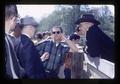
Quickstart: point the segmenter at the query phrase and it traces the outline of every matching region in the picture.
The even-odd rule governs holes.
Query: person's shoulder
[[[39,42],[36,44],[36,46],[42,44],[50,42],[53,42],[50,40],[43,40]]]
[[[102,28],[98,26],[95,26],[93,30],[94,32],[99,33],[104,33],[102,30]]]
[[[21,41],[23,44],[27,44],[30,43],[28,44],[32,43],[32,40],[28,37],[25,35],[21,35]]]
[[[22,34],[21,33],[21,38],[28,39],[28,37],[26,35]]]
[[[100,27],[96,26],[92,26],[87,33],[87,37],[97,37],[102,33],[103,33]]]
[[[61,45],[64,47],[69,47],[65,42],[61,42]]]

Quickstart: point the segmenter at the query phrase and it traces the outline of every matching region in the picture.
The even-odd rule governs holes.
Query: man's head
[[[51,31],[52,32],[52,36],[55,41],[61,41],[62,39],[61,40],[63,31],[62,27],[58,26],[54,26]]]
[[[18,13],[16,5],[6,5],[5,8],[5,32],[8,33],[10,32],[8,31],[14,30],[17,20],[18,16]]]
[[[32,38],[33,38],[37,28],[38,24],[34,19],[33,17],[27,17],[29,16],[26,17],[21,19],[21,23],[23,27],[23,28],[22,32],[26,33],[28,35]]]
[[[76,31],[78,34],[79,35],[86,35],[86,33],[89,29],[90,27],[94,25],[94,23],[88,22],[81,22],[76,29]]]
[[[91,26],[95,25],[99,25],[100,23],[100,22],[96,20],[94,16],[91,14],[84,14],[81,19],[80,17],[75,23],[77,25],[76,30],[76,32],[80,35],[86,35],[86,33],[89,29]]]

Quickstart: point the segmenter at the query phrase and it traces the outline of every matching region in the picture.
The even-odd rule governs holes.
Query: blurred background
[[[87,13],[91,13],[95,15],[96,19],[100,21],[101,23],[100,28],[101,26],[101,28],[108,36],[114,40],[114,23],[115,25],[114,20],[115,22],[114,17],[115,17],[114,10],[115,10],[114,5],[66,5],[68,4],[64,5],[19,5],[18,3],[17,8],[18,6],[18,10],[20,17],[30,16],[34,17],[39,24],[38,31],[40,32],[44,32],[48,31],[55,25],[59,25],[63,27],[63,31],[64,30],[66,35],[69,35],[75,31],[75,27],[74,23],[78,17],[79,18],[82,14]],[[81,42],[85,43],[84,42],[84,36],[82,40],[81,38]]]
[[[115,32],[114,34],[115,28],[115,9],[114,5],[95,5],[88,5],[90,4],[82,5],[68,5],[70,4],[62,5],[63,4],[57,5],[21,5],[17,4],[18,12],[21,18],[27,16],[31,16],[35,18],[35,19],[39,24],[38,28],[38,32],[40,32],[46,38],[45,33],[50,33],[50,29],[54,26],[58,25],[62,27],[64,32],[65,32],[66,36],[68,36],[73,33],[75,32],[75,26],[74,22],[83,14],[88,13],[93,13],[91,14],[95,15],[96,19],[101,22],[101,25],[99,25],[102,31],[105,32],[114,42],[115,38],[114,40]],[[114,63],[108,61],[103,59],[100,59],[100,62],[99,69],[94,68],[95,66],[93,62],[90,62],[86,54],[85,58],[88,64],[87,67],[88,70],[86,71],[88,72],[87,75],[88,75],[90,69],[92,75],[91,78],[93,77],[94,78],[114,78],[115,74],[115,67]],[[80,39],[80,45],[83,46],[85,45],[86,38],[83,36],[81,36]],[[83,66],[86,66],[84,63]],[[80,64],[75,63],[78,65]],[[79,62],[79,59],[78,60]]]

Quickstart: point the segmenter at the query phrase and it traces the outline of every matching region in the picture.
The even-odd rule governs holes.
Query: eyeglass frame
[[[52,31],[52,34],[60,34],[62,32],[60,31]]]

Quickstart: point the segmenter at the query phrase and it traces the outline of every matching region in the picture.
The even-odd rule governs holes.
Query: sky
[[[21,16],[19,17],[31,16],[35,18],[37,22],[38,21],[39,22],[42,18],[46,17],[50,14],[55,10],[55,6],[57,5],[17,5],[19,15]],[[107,5],[110,9],[114,16],[114,5]],[[102,5],[88,5],[91,7],[100,7],[104,5]]]
[[[17,5],[19,15],[21,16],[19,17],[31,16],[35,18],[37,20],[35,21],[40,21],[43,17],[47,17],[48,15],[54,11],[55,7],[54,6],[56,5]]]

